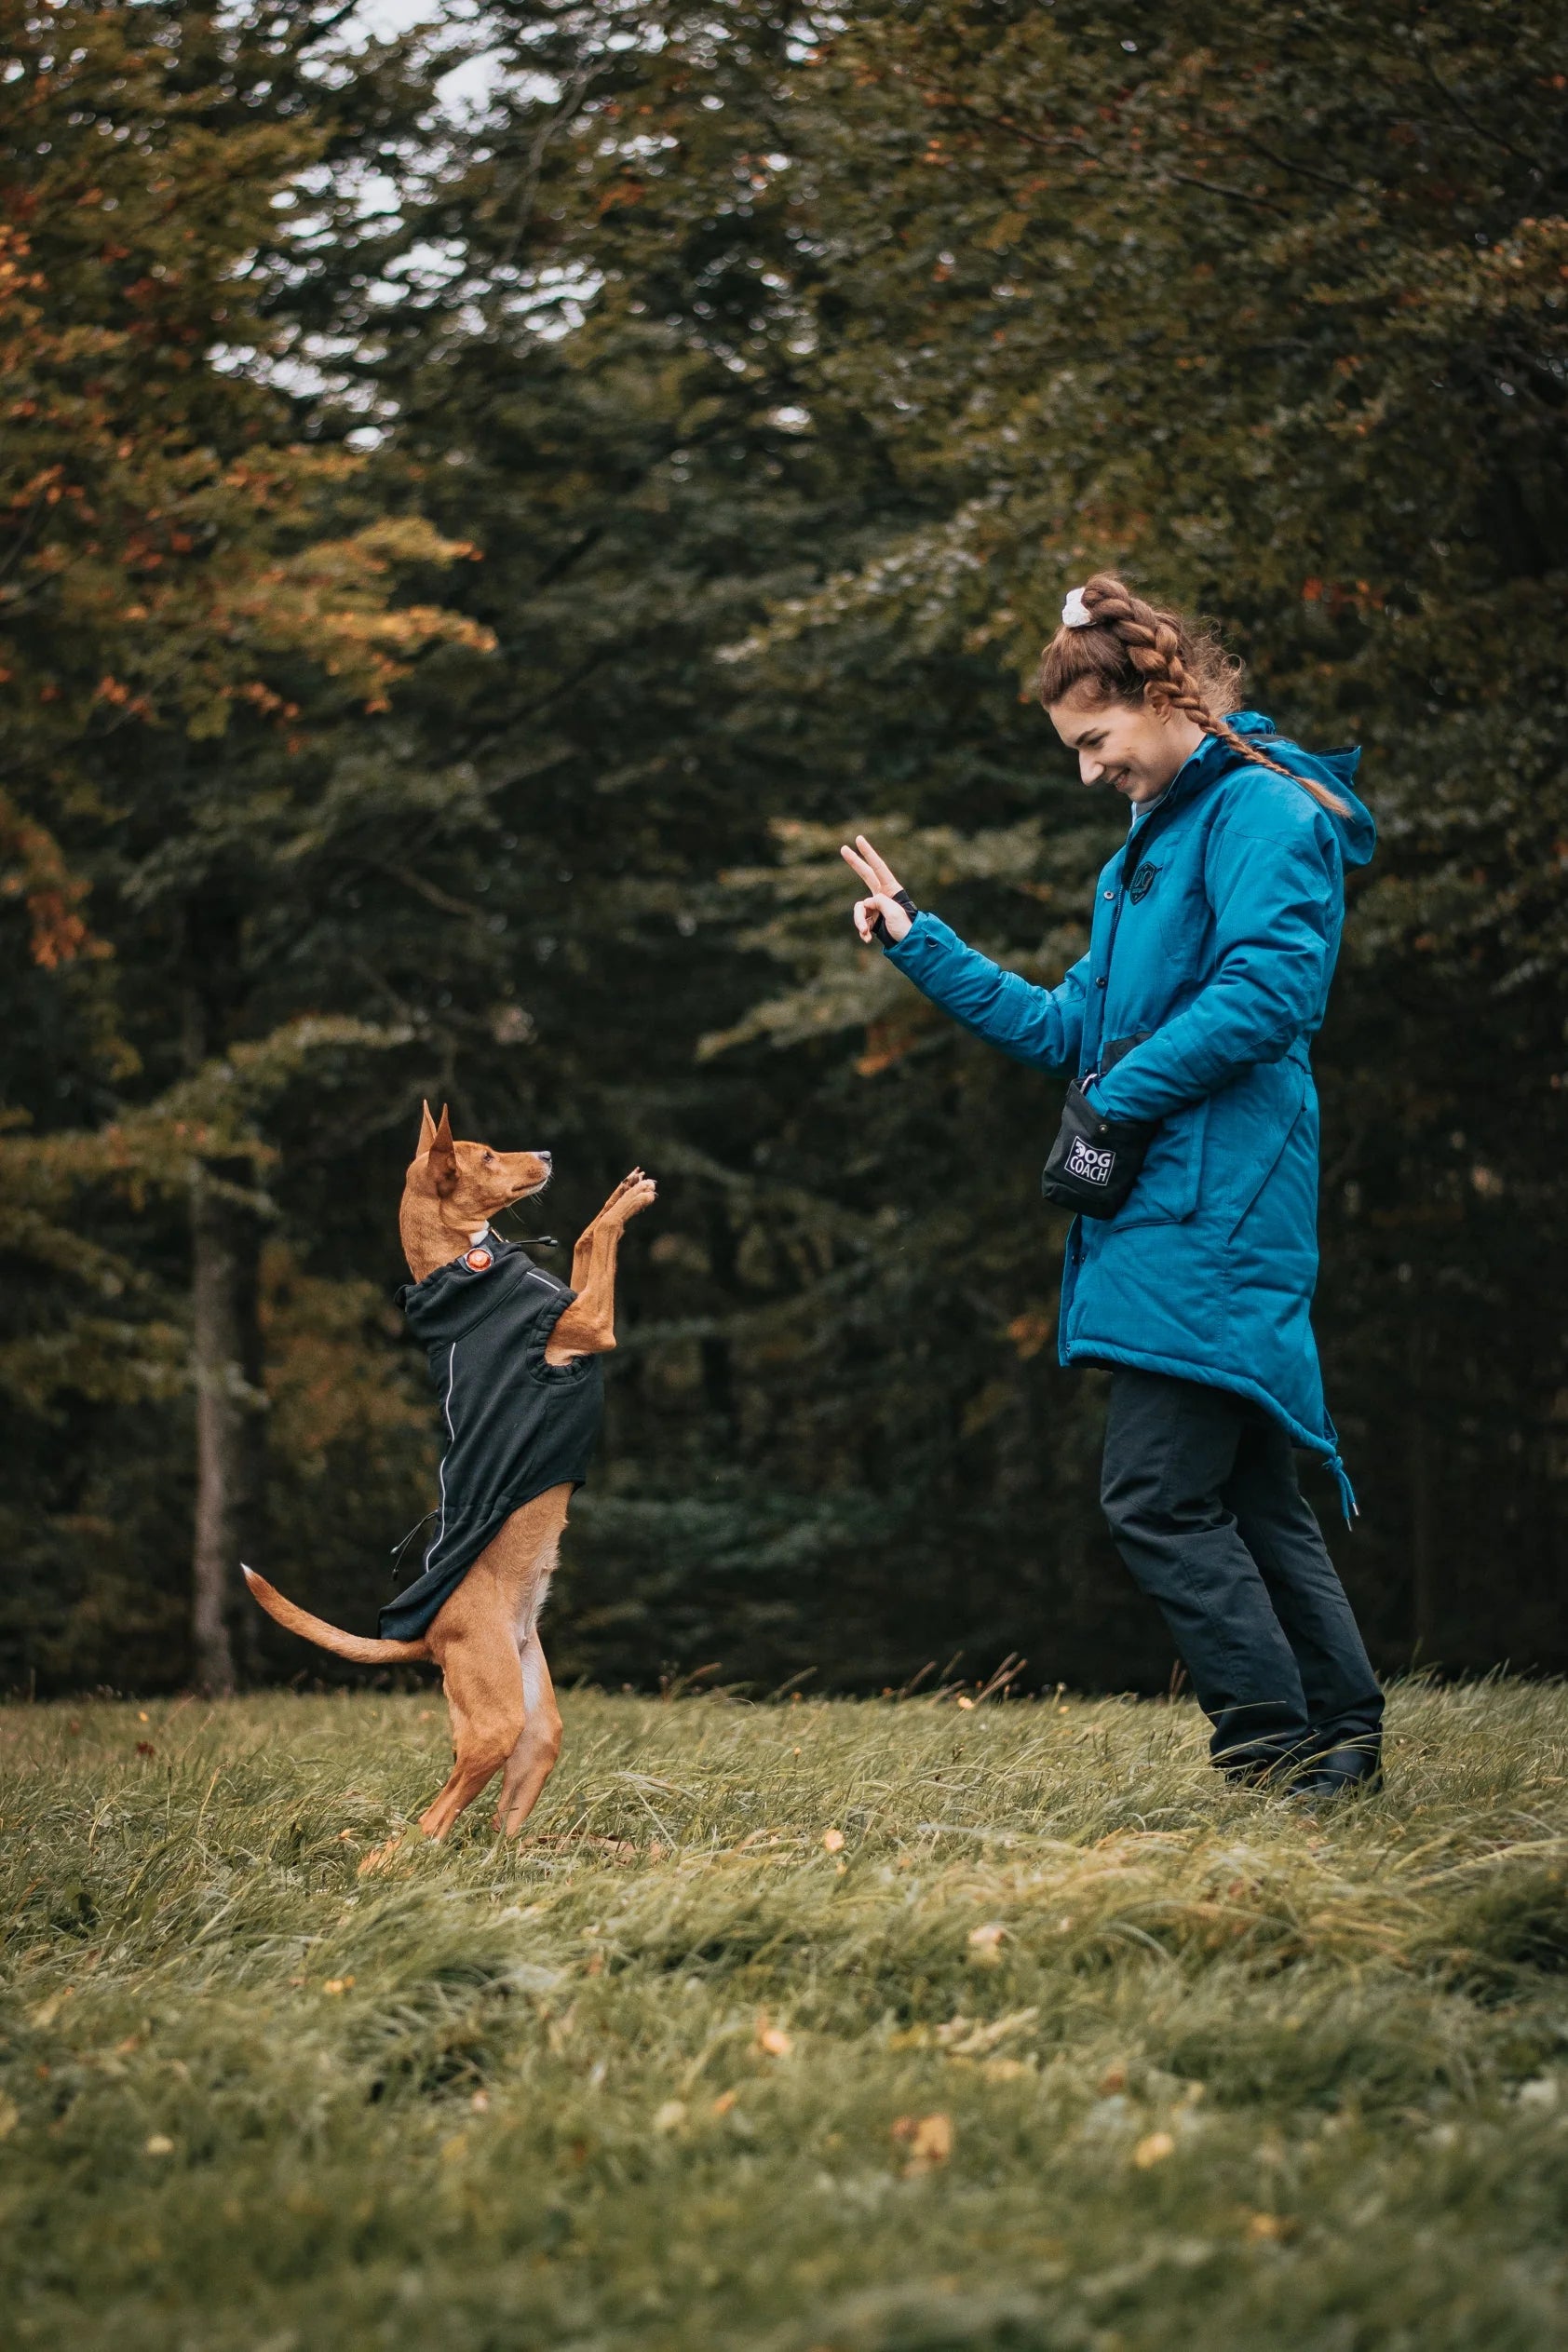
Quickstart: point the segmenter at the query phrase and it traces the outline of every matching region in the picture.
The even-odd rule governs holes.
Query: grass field
[[[438,2352],[737,2346],[737,2352],[1136,2352],[1559,2347],[1568,2331],[1568,1693],[1502,1683],[1397,1695],[1387,1795],[1319,1819],[1216,1785],[1189,1708],[1116,1702],[799,1704],[572,1696],[564,1760],[525,1843],[505,1847],[478,1806],[445,1851],[420,1846],[387,1877],[357,1876],[357,1860],[445,1774],[445,1711],[435,1697],[255,1698],[223,1706],[95,1704],[0,1710],[7,1940],[0,2067],[0,2332],[18,2345],[156,2352],[335,2352],[418,2344]]]

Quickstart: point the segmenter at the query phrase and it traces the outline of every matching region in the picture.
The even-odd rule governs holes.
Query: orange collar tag
[[[466,1253],[464,1262],[467,1267],[476,1272],[482,1272],[488,1269],[493,1262],[492,1252],[482,1248],[473,1248]]]

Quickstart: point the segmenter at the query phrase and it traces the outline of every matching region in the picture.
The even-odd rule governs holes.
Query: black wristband
[[[885,918],[879,912],[872,928],[872,936],[884,949],[891,948],[895,943],[887,929]],[[908,891],[901,888],[892,894],[896,903],[902,907],[912,919],[920,912]]]

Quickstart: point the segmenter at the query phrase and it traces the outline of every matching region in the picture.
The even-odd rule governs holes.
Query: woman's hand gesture
[[[886,863],[865,836],[858,835],[854,848],[843,845],[840,854],[866,885],[870,895],[856,902],[852,914],[860,939],[869,945],[873,941],[875,925],[879,914],[895,944],[906,937],[912,926],[912,917],[896,897],[901,885]]]

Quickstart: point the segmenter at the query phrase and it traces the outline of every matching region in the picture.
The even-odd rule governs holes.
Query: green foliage
[[[255,1535],[277,1578],[331,1615],[369,1622],[390,1547],[427,1507],[432,1424],[382,1300],[401,1277],[393,1216],[421,1095],[450,1099],[460,1131],[555,1151],[558,1188],[519,1225],[570,1237],[634,1162],[661,1178],[659,1212],[628,1247],[604,1454],[573,1524],[554,1638],[574,1669],[625,1681],[714,1660],[764,1688],[810,1666],[839,1686],[898,1686],[929,1659],[1028,1654],[1031,1676],[1161,1687],[1169,1654],[1113,1562],[1096,1509],[1097,1385],[1059,1372],[1050,1342],[1063,1232],[1035,1194],[1055,1093],[937,1021],[849,933],[834,845],[862,824],[967,937],[1045,980],[1070,960],[1115,815],[1080,796],[1026,687],[1065,587],[1105,560],[1218,618],[1276,720],[1311,742],[1355,737],[1383,833],[1318,1057],[1326,1121],[1320,1336],[1366,1518],[1341,1555],[1380,1661],[1560,1661],[1568,1382],[1562,1319],[1564,671],[1562,16],[1550,7],[1423,9],[876,6],[842,16],[507,0],[391,43],[364,43],[331,5],[259,9],[16,8],[5,323],[18,394],[0,479],[20,525],[5,587],[18,749],[4,831],[0,1408],[20,1470],[0,1528],[13,1579],[0,1677],[152,1686],[183,1679],[191,1465],[189,1172],[242,1210],[269,1491]],[[467,47],[488,53],[487,97],[467,119],[442,111],[439,76]],[[243,1070],[311,1038],[291,1085],[245,1090]],[[279,1647],[254,1669],[321,1670]]]
[[[14,1924],[0,1989],[5,2287],[11,2336],[39,2349],[107,2332],[128,2352],[179,2339],[199,2352],[292,2340],[367,2347],[410,2329],[463,2351],[507,2342],[914,2352],[914,2347],[1208,2345],[1540,2349],[1557,2344],[1568,2105],[1562,2017],[1568,1720],[1561,1689],[1500,1683],[1395,1692],[1390,1793],[1318,1820],[1226,1789],[1207,1767],[1195,1710],[1120,1703],[779,1705],[568,1697],[566,1753],[528,1836],[509,1846],[471,1814],[449,1848],[416,1847],[391,1879],[355,1875],[365,1851],[416,1807],[446,1767],[442,1710],[417,1697],[6,1710],[6,1905]]]

